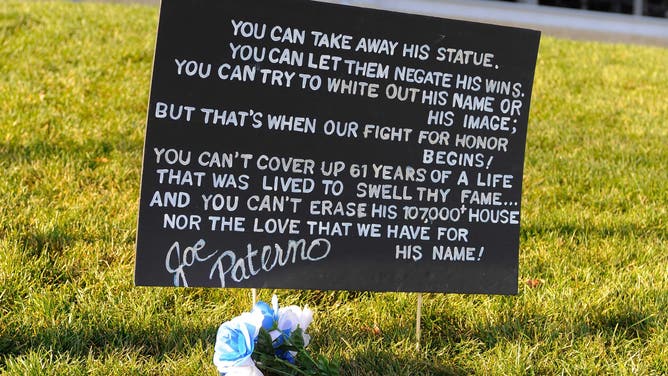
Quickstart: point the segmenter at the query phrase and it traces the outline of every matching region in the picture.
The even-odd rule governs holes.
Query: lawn
[[[416,352],[414,333],[416,294],[261,290],[260,298],[267,301],[275,291],[284,303],[307,304],[315,310],[311,351],[341,360],[343,374],[359,375],[654,374],[668,374],[668,49],[542,38],[529,123],[522,208],[519,294],[513,297],[424,294],[422,348]],[[0,269],[0,375],[216,375],[211,361],[217,325],[250,308],[250,290],[139,288],[133,285],[134,247],[145,118],[158,13],[155,7],[89,3],[4,1],[0,3]]]

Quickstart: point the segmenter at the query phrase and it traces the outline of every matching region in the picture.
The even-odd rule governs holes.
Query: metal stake
[[[422,293],[418,293],[417,298],[417,303],[416,324],[416,351],[420,351],[421,329],[421,321],[422,305],[423,301],[422,297]]]

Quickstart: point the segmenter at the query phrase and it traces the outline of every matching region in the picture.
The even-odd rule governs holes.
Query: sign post
[[[252,0],[242,2],[163,0],[155,55],[145,143],[138,227],[135,281],[137,285],[311,289],[506,294],[517,293],[520,210],[523,164],[531,92],[540,33],[528,30],[305,1]]]
[[[416,349],[419,353],[420,350],[421,336],[421,320],[423,300],[422,293],[417,293],[417,298],[416,321]]]

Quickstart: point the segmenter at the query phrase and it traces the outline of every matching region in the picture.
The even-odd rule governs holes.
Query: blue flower
[[[293,354],[293,352],[281,349],[276,349],[276,353],[275,351],[276,356],[292,364],[295,364],[295,358]]]
[[[222,324],[218,329],[213,360],[219,372],[223,374],[227,373],[232,368],[254,365],[251,355],[253,354],[256,339],[263,321],[263,316],[258,312],[252,312],[250,313],[245,313],[233,319]]]
[[[263,315],[262,326],[265,330],[270,331],[274,328],[276,322],[278,321],[277,312],[272,309],[267,303],[261,301],[256,303],[251,312],[258,312]]]

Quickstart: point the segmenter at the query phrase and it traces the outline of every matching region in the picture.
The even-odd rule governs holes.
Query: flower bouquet
[[[304,348],[310,343],[310,336],[305,332],[313,319],[313,312],[307,307],[301,308],[297,306],[278,307],[278,299],[274,294],[271,306],[264,302],[257,302],[250,312],[246,312],[222,324],[218,329],[213,360],[221,376],[253,376],[274,375],[339,375],[338,364],[323,357],[313,359]]]

